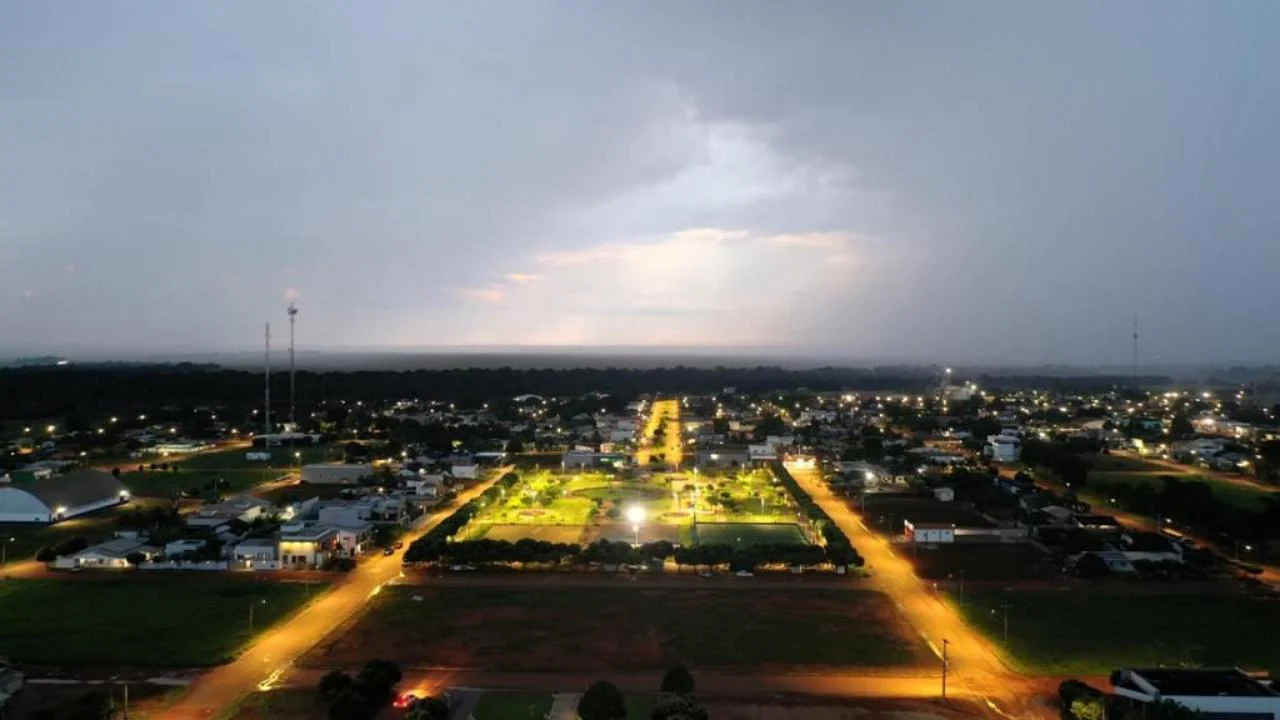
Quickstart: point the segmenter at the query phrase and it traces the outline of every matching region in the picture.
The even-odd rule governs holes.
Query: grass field
[[[314,688],[278,688],[269,691],[252,693],[240,699],[218,716],[219,720],[320,720],[328,717],[328,709]]]
[[[1016,662],[1026,670],[1061,675],[1104,675],[1119,667],[1168,666],[1238,666],[1248,669],[1280,670],[1280,639],[1276,629],[1280,619],[1280,604],[1273,600],[1231,596],[1159,595],[1106,595],[1077,590],[1072,592],[969,592],[962,610],[971,623],[998,644],[1003,644],[1002,604],[1009,604],[1009,640],[1006,647]]]
[[[538,720],[546,717],[552,708],[553,700],[552,695],[547,693],[503,692],[491,692],[483,695],[475,707],[472,714],[475,720]]]
[[[513,542],[526,538],[542,541],[561,543],[582,543],[584,526],[560,525],[510,524],[500,525],[481,525],[476,527],[474,532],[467,539],[486,539]]]
[[[13,661],[52,665],[173,666],[200,666],[217,664],[231,659],[249,639],[248,616],[250,604],[254,604],[255,632],[260,632],[301,605],[307,597],[321,592],[297,583],[258,582],[212,577],[124,577],[105,581],[51,580],[8,580],[0,584],[0,647]]]
[[[1090,471],[1097,472],[1169,472],[1160,466],[1136,457],[1112,454],[1089,455]]]
[[[918,636],[903,622],[887,596],[862,590],[807,589],[803,594],[742,587],[730,589],[576,588],[571,591],[543,588],[517,590],[459,587],[389,587],[374,602],[374,606],[349,632],[322,642],[308,661],[344,665],[379,656],[408,665],[484,668],[497,671],[594,671],[600,668],[658,670],[680,661],[700,668],[896,666],[916,664],[925,657]]]
[[[250,448],[242,448],[202,453],[177,463],[178,471],[149,470],[151,462],[165,462],[163,458],[151,458],[122,465],[121,480],[135,496],[168,497],[175,493],[204,487],[217,479],[224,480],[227,484],[219,487],[220,492],[227,493],[241,492],[293,473],[297,467],[313,462],[322,462],[328,449],[321,447],[302,448],[296,451],[300,457],[294,457],[294,451],[277,448],[273,450],[273,459],[267,462],[245,460]],[[148,468],[142,472],[136,471],[139,464]]]
[[[1061,577],[1061,572],[1052,558],[1028,544],[938,544],[932,548],[895,545],[894,550],[912,564],[920,577],[930,580],[960,579],[962,573],[965,580],[982,581],[1042,580]]]
[[[1096,494],[1105,496],[1111,487],[1122,485],[1149,484],[1158,489],[1162,483],[1161,477],[1172,476],[1183,482],[1197,481],[1207,483],[1216,497],[1224,502],[1250,510],[1259,510],[1267,497],[1272,494],[1252,486],[1232,483],[1210,477],[1193,474],[1179,474],[1165,470],[1149,472],[1091,472],[1088,481],[1088,488]]]
[[[808,544],[798,525],[788,523],[771,524],[753,523],[699,523],[697,527],[698,540],[700,544],[754,545],[761,544]]]

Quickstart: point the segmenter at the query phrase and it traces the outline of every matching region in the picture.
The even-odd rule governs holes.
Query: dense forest
[[[490,400],[529,393],[556,396],[574,396],[594,392],[630,399],[646,393],[712,393],[730,386],[749,393],[802,389],[813,391],[878,391],[921,392],[933,384],[935,375],[925,368],[822,368],[794,370],[766,366],[746,368],[696,368],[679,366],[655,369],[599,368],[567,369],[482,368],[408,371],[299,372],[297,376],[298,402],[417,398],[452,402],[473,407]],[[0,370],[0,420],[73,414],[90,414],[203,403],[254,403],[263,395],[263,374],[204,365],[179,364],[151,366],[13,368]],[[1044,386],[1101,389],[1124,383],[1126,379],[1106,377],[1043,378]],[[983,378],[985,384],[1026,385],[1025,378]],[[272,387],[283,393],[288,383],[286,372],[273,374]]]

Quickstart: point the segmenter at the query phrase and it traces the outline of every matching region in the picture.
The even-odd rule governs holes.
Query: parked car
[[[389,547],[383,551],[384,556],[390,556],[395,554],[395,548]]]
[[[753,577],[754,573],[750,571],[746,570],[739,570],[734,574],[738,577],[742,577],[744,578],[749,577]]]

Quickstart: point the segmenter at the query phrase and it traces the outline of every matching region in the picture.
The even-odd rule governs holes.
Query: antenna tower
[[[264,434],[270,434],[271,430],[271,422],[270,415],[271,411],[270,396],[270,381],[271,369],[270,346],[270,325],[268,321],[265,326],[265,350],[264,354],[265,370],[264,417]]]
[[[1138,386],[1138,322],[1135,316],[1133,327],[1133,349],[1132,368],[1133,384],[1136,390]]]
[[[295,322],[298,311],[292,301],[287,308],[287,312],[290,325],[289,348],[289,382],[290,404],[290,413],[289,417],[291,430],[296,430],[295,401],[295,346],[294,342],[295,332]]]

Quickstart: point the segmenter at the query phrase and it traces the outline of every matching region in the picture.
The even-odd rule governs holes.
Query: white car
[[[734,574],[738,577],[753,577],[754,573],[750,571],[744,570],[739,570]]]

